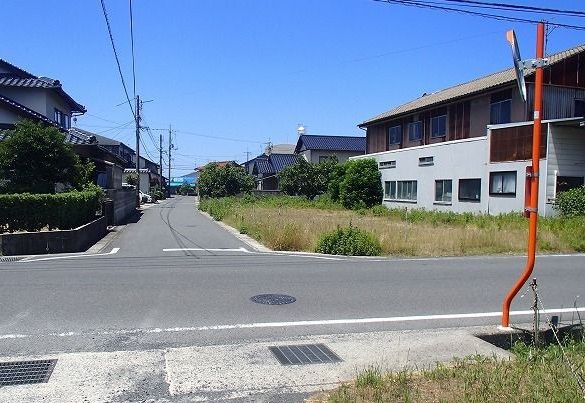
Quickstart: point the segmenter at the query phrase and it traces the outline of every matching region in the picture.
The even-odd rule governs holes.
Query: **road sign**
[[[516,73],[517,82],[521,98],[526,103],[526,87],[524,75],[524,65],[521,58],[517,39],[514,31],[511,30],[506,32],[506,37],[511,46],[512,50],[513,61]]]

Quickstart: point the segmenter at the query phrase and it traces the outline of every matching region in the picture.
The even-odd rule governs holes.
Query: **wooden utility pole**
[[[136,173],[137,177],[136,188],[136,193],[137,207],[139,208],[141,203],[140,196],[140,102],[138,94],[136,97],[135,114],[136,139]]]

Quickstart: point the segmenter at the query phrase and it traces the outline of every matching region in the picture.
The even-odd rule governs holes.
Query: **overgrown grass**
[[[375,234],[381,242],[382,254],[402,256],[447,256],[489,254],[522,254],[526,250],[528,221],[519,214],[508,214],[496,216],[402,209],[390,210],[382,206],[355,211],[347,210],[325,197],[312,201],[302,197],[245,197],[237,198],[205,199],[201,201],[200,209],[206,211],[218,220],[222,220],[273,249],[299,251],[315,251],[321,234],[346,226],[351,222],[353,226]],[[539,252],[585,252],[585,217],[566,218],[540,218],[538,248]]]
[[[476,356],[454,361],[451,365],[440,364],[432,369],[421,371],[406,370],[386,373],[379,367],[370,367],[359,373],[354,382],[344,384],[333,392],[313,398],[310,402],[496,402],[532,402],[536,403],[563,402],[585,402],[585,397],[569,367],[564,360],[559,345],[553,345],[540,349],[534,349],[526,345],[519,345],[512,349],[515,359],[502,359]],[[565,344],[565,352],[581,376],[584,376],[585,358],[585,343],[581,341],[570,341]]]

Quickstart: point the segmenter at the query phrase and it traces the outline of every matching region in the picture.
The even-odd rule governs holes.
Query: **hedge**
[[[26,231],[38,231],[44,228],[65,230],[75,228],[90,222],[96,218],[96,212],[100,206],[100,194],[95,191],[74,191],[66,193],[50,194],[31,194],[27,193],[15,194],[0,194],[0,228],[3,232]]]

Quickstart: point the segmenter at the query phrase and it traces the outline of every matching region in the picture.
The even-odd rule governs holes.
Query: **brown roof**
[[[459,98],[469,96],[516,81],[515,69],[511,68],[505,70],[445,89],[430,94],[426,94],[421,97],[364,121],[358,126],[363,127],[379,121],[394,117]],[[585,44],[583,44],[561,52],[548,56],[549,66],[566,59],[574,55],[585,51]],[[534,70],[527,70],[524,75],[530,75]]]

